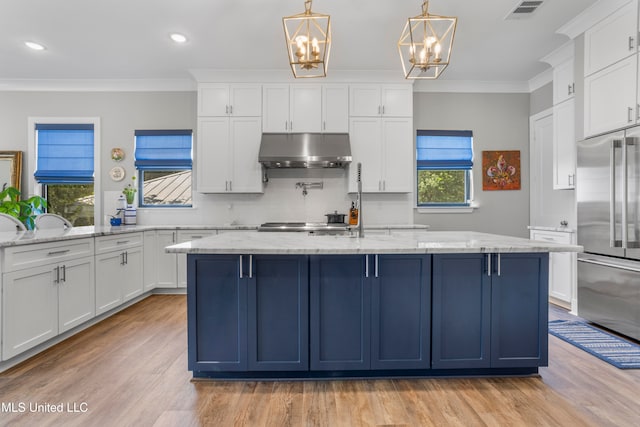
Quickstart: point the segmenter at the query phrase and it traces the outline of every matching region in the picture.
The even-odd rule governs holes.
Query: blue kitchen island
[[[188,366],[195,378],[248,379],[431,376],[523,375],[536,374],[539,366],[547,366],[547,346],[548,252],[579,251],[581,247],[473,232],[417,232],[398,235],[373,235],[362,238],[343,236],[312,236],[302,233],[270,233],[246,232],[239,234],[224,234],[168,247],[167,252],[188,253]]]

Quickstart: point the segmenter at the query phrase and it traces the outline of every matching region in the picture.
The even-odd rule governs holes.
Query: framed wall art
[[[506,190],[521,190],[520,150],[504,150],[502,151],[482,151],[482,158],[483,184],[483,191]]]
[[[22,151],[0,151],[0,185],[2,186],[1,191],[11,186],[21,191]]]

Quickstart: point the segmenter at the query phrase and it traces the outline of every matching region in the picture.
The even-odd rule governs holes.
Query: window
[[[135,134],[135,165],[139,172],[139,207],[192,207],[192,130],[137,130]]]
[[[472,168],[473,164],[472,131],[418,130],[416,145],[417,186],[417,205],[425,207],[452,206],[469,206],[472,198]]]
[[[34,176],[37,182],[42,185],[41,195],[47,199],[48,204],[47,211],[61,215],[69,220],[75,226],[94,225],[94,124],[63,124],[39,123],[35,125],[36,135],[36,170]]]

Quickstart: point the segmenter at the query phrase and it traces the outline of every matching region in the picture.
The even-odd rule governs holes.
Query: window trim
[[[160,209],[164,208],[175,209],[179,208],[190,209],[194,208],[193,200],[194,188],[194,170],[193,165],[194,161],[193,157],[194,149],[194,131],[191,129],[136,129],[134,132],[134,164],[138,181],[137,188],[137,200],[138,208],[145,209]],[[155,171],[182,171],[187,170],[191,171],[191,204],[144,204],[144,181],[143,176],[145,171]],[[137,137],[142,136],[171,136],[169,135],[182,136],[190,135],[191,140],[190,157],[189,161],[183,159],[179,161],[165,160],[150,161],[145,159],[143,160],[136,159],[137,145]]]
[[[36,151],[37,153],[36,138],[36,124],[93,124],[94,130],[94,225],[104,225],[104,218],[102,198],[101,159],[100,155],[101,147],[101,122],[100,117],[35,117],[28,117],[28,166],[22,170],[29,170],[29,176],[27,184],[28,193],[34,195],[42,196],[41,186],[36,180],[34,176],[35,168],[37,164]]]
[[[471,212],[478,207],[474,203],[473,160],[475,156],[473,144],[473,131],[467,130],[449,130],[427,129],[417,129],[415,138],[415,178],[414,182],[415,194],[415,208],[420,212],[456,213],[463,212]],[[459,203],[436,202],[420,203],[418,190],[419,174],[420,170],[428,170],[432,171],[443,170],[461,170],[465,171],[465,194],[467,201]],[[467,167],[466,161],[457,161],[448,168],[446,164],[440,165],[437,164],[432,167],[423,166],[419,166],[420,161],[417,154],[418,146],[417,142],[419,136],[429,136],[434,136],[462,136],[471,138],[471,159]],[[466,164],[455,164],[461,162]]]

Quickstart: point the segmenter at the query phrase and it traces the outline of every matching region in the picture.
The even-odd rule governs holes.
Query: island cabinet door
[[[308,293],[309,285],[307,256],[282,255],[256,255],[249,257],[250,269],[244,273],[248,279],[248,358],[249,370],[254,371],[308,370],[309,362],[308,321]]]
[[[310,256],[310,360],[311,370],[361,370],[370,369],[370,344],[371,280],[372,271],[367,271],[367,256],[360,255]]]
[[[197,376],[197,371],[242,371],[247,369],[247,282],[242,278],[241,259],[240,255],[188,255],[187,303],[188,307],[188,368]]]
[[[373,257],[374,267],[372,286],[371,343],[371,369],[428,369],[430,365],[430,328],[431,306],[431,257],[427,255],[406,255],[377,255]]]
[[[490,368],[491,312],[491,279],[487,271],[489,255],[481,254],[433,254],[432,333],[432,369]]]
[[[495,270],[492,276],[492,344],[491,349],[492,367],[527,367],[548,366],[548,254],[501,254],[493,265]]]

